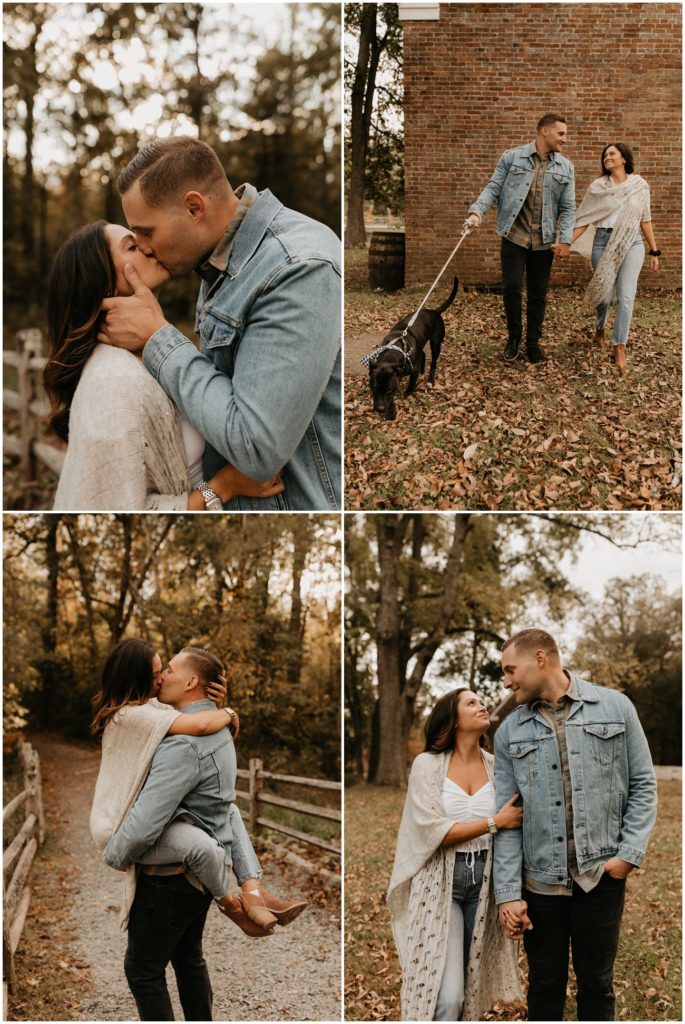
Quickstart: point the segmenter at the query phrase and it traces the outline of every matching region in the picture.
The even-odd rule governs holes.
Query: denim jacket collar
[[[524,156],[532,159],[536,151],[536,140],[534,140],[526,146],[522,147]],[[555,151],[551,151],[548,155],[550,159],[550,166],[561,163],[561,155]]]
[[[577,695],[577,699],[581,705],[586,702],[591,703],[596,703],[600,699],[596,689],[593,685],[583,680],[577,675],[569,673],[572,688],[574,688]],[[526,722],[536,717],[538,710],[539,701],[535,700],[522,707],[519,718],[520,723]],[[577,708],[572,708],[568,715],[573,715]]]
[[[283,208],[283,204],[274,196],[268,188],[258,194],[257,200],[246,213],[230,254],[227,270],[229,276],[234,277],[239,273],[254,254],[273,220]]]

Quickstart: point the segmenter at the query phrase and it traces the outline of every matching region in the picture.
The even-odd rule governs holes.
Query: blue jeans
[[[139,862],[146,865],[185,864],[210,892],[215,899],[220,899],[228,893],[230,887],[225,850],[213,837],[201,829],[178,818],[166,828],[155,844],[141,856]],[[232,804],[230,811],[230,824],[233,835],[231,847],[232,867],[239,884],[250,878],[260,878],[261,868],[237,805]]]
[[[474,929],[476,912],[482,884],[487,851],[483,849],[474,855],[457,852],[455,861],[452,898],[448,932],[446,962],[437,1000],[434,1021],[460,1021],[464,1001],[465,981],[469,952]]]
[[[597,330],[604,328],[611,303],[615,297],[617,306],[612,335],[612,345],[626,345],[631,321],[638,280],[644,262],[645,252],[642,237],[638,234],[629,248],[619,269],[612,295],[609,299],[597,307]],[[612,229],[598,228],[595,233],[592,252],[592,266],[596,268],[611,238]]]

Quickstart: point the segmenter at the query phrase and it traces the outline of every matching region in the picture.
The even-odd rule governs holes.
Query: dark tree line
[[[140,635],[154,643],[164,663],[186,643],[207,647],[220,655],[226,667],[230,702],[240,710],[242,718],[240,757],[260,756],[271,766],[288,766],[291,773],[337,775],[339,762],[339,637],[340,595],[337,520],[305,515],[220,517],[212,520],[196,516],[96,515],[5,516],[5,730],[12,729],[26,721],[33,727],[56,729],[72,736],[88,736],[91,698],[96,691],[102,662],[122,636]]]
[[[566,664],[597,682],[622,689],[635,703],[656,759],[670,763],[680,763],[680,680],[681,674],[680,595],[663,592],[657,579],[647,576],[609,582],[604,600],[595,604],[567,575],[565,558],[574,556],[583,537],[591,533],[618,547],[636,544],[636,527],[619,516],[440,514],[399,513],[348,517],[346,543],[348,582],[345,640],[346,759],[347,772],[380,785],[402,785],[406,778],[411,735],[434,699],[429,682],[471,686],[495,708],[502,694],[499,649],[512,630],[538,624],[541,618],[558,622],[558,637],[565,648]],[[582,616],[585,627],[581,642],[565,643],[564,618],[571,614]],[[678,522],[656,518],[662,543],[679,545]]]
[[[55,249],[77,225],[100,218],[125,224],[115,185],[119,172],[143,144],[158,133],[194,132],[216,150],[234,187],[245,181],[273,191],[282,202],[340,231],[340,84],[340,8],[337,4],[287,5],[287,26],[275,43],[268,43],[236,5],[192,3],[129,4],[74,4],[14,3],[4,5],[3,82],[4,94],[5,319],[26,327],[27,307],[40,319],[47,272]],[[162,296],[170,316],[189,317],[196,290],[194,281],[174,282]],[[143,104],[153,112],[142,125]],[[73,21],[83,25],[80,37],[73,33]]]

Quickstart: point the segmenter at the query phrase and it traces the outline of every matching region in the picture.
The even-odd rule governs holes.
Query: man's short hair
[[[558,122],[566,124],[566,120],[564,116],[556,113],[549,113],[541,117],[537,125],[537,130],[538,132],[543,128]]]
[[[193,647],[184,647],[180,653],[184,655],[194,674],[197,674],[204,686],[211,682],[216,681],[219,675],[224,675],[222,664],[218,658],[212,653],[204,649]]]
[[[142,196],[149,206],[160,207],[170,203],[179,198],[190,189],[206,194],[222,194],[229,185],[223,168],[215,152],[205,143],[190,137],[183,136],[169,139],[157,139],[142,148],[123,170],[117,182],[118,192],[123,196],[135,182],[139,181]]]
[[[536,628],[530,628],[518,632],[512,635],[507,639],[502,648],[502,654],[510,645],[515,645],[517,650],[528,655],[532,655],[538,650],[543,650],[553,661],[560,661],[560,655],[558,646],[554,638],[546,631]]]

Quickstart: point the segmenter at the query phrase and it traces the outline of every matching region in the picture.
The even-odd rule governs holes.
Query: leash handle
[[[470,234],[473,229],[470,225],[465,227],[459,240],[432,285],[422,302],[411,318],[404,333],[412,326],[437,284],[465,238]]]

